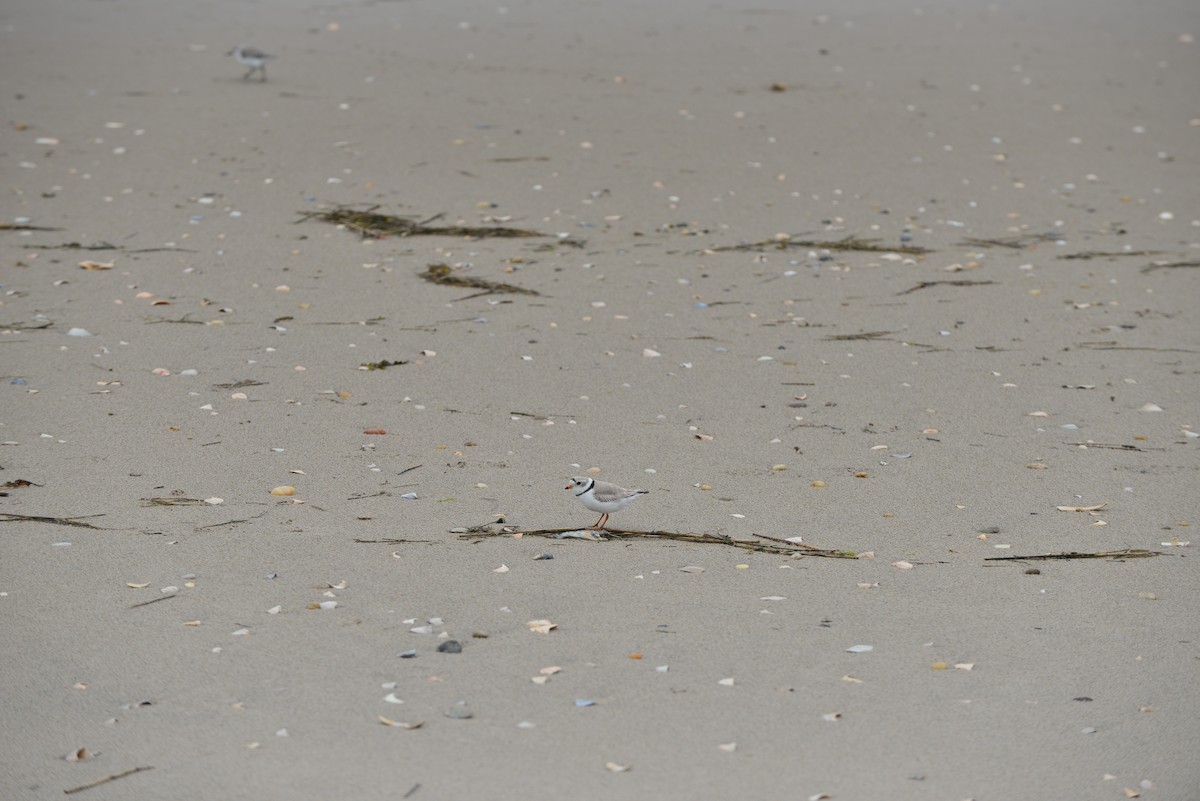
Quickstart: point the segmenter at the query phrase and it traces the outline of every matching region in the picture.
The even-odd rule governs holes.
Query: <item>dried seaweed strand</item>
[[[359,211],[344,207],[338,207],[329,211],[311,212],[300,212],[302,222],[315,218],[321,221],[344,226],[366,238],[382,238],[390,236],[404,237],[415,236],[449,236],[475,238],[502,238],[543,237],[547,235],[537,231],[500,226],[473,227],[469,226],[431,226],[426,223],[442,215],[438,215],[422,222],[402,217],[375,213],[373,207],[365,211]]]
[[[1160,269],[1193,268],[1200,267],[1200,261],[1182,261],[1184,262],[1162,263],[1150,264],[1140,269],[1140,273],[1148,273]]]
[[[1086,552],[1065,552],[1054,554],[1031,555],[1025,556],[1011,556],[987,557],[984,561],[1008,561],[1084,559],[1107,558],[1115,559],[1124,558],[1145,558],[1163,555],[1163,552],[1141,549],[1125,549],[1114,551]]]
[[[887,331],[874,331],[855,334],[831,335],[823,337],[823,341],[844,341],[867,340],[875,340],[884,339],[897,332]]]
[[[64,229],[59,228],[45,227],[23,224],[18,224],[4,223],[0,225],[0,231],[59,231]]]
[[[944,280],[924,281],[909,289],[896,293],[897,296],[905,295],[920,290],[931,287],[940,285],[959,286],[979,286],[996,284],[996,281],[984,280],[956,279],[958,280]]]
[[[851,552],[821,549],[813,546],[768,536],[760,537],[782,544],[778,546],[751,540],[737,540],[719,535],[664,531],[644,531],[617,529],[604,529],[596,533],[606,537],[620,539],[642,538],[651,539],[664,539],[705,544],[727,545],[745,550],[779,555],[806,556],[848,559],[857,559],[857,555]],[[497,530],[485,525],[473,527],[458,537],[468,540],[490,537],[509,537],[517,533],[527,536],[555,538],[568,532],[581,530],[577,528],[561,528],[530,530],[504,528]]]
[[[707,249],[712,252],[749,251],[771,248],[781,250],[792,248],[811,248],[838,251],[889,253],[902,253],[918,255],[934,252],[929,249],[917,246],[906,245],[886,246],[875,244],[878,240],[872,239],[864,239],[850,235],[838,240],[814,240],[796,239],[789,236],[782,236],[756,242],[714,247]]]
[[[481,294],[507,293],[540,296],[537,291],[510,284],[456,274],[450,266],[443,263],[429,265],[425,271],[419,274],[424,280],[440,285],[479,289],[484,290]]]
[[[144,507],[163,506],[203,506],[208,505],[205,500],[199,499],[170,496],[166,497],[158,497],[144,498],[140,499],[140,505]]]
[[[56,245],[35,244],[23,245],[26,249],[47,250],[101,251],[113,250],[129,254],[164,252],[195,253],[195,250],[172,247],[162,247],[135,249],[130,249],[104,241],[88,245],[73,241]],[[58,229],[38,229],[42,230],[60,230]]]
[[[1059,255],[1055,258],[1061,260],[1089,260],[1095,258],[1140,257],[1147,257],[1151,256],[1162,255],[1163,251],[1142,250],[1137,251],[1120,251],[1116,252],[1102,251],[1084,251],[1076,253]]]
[[[1126,444],[1096,443],[1094,442],[1068,442],[1063,444],[1075,446],[1083,446],[1089,449],[1095,448],[1108,449],[1133,452],[1146,452],[1149,450],[1154,450],[1161,451],[1166,448],[1158,448],[1148,449],[1137,446]]]
[[[1060,235],[1052,233],[1044,233],[1016,237],[1002,238],[983,238],[967,237],[961,241],[959,245],[975,247],[1000,247],[1012,249],[1025,249],[1032,245],[1042,242],[1051,242],[1061,239]]]
[[[368,539],[356,538],[352,541],[358,544],[432,544],[438,542],[434,540],[425,540],[398,538]]]
[[[265,511],[250,518],[242,519],[238,519],[196,527],[194,530],[197,531],[213,528],[227,526],[252,521],[264,517],[267,513]]]
[[[95,526],[89,523],[79,522],[79,518],[63,518],[47,516],[34,516],[9,513],[0,513],[0,522],[38,522],[100,530],[110,530]],[[86,517],[98,517],[104,515],[90,515]]]

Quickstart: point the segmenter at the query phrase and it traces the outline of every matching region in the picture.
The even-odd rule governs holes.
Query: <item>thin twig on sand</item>
[[[1122,559],[1145,558],[1163,555],[1161,551],[1153,551],[1142,549],[1123,549],[1114,551],[1084,552],[1065,552],[1053,554],[989,557],[984,561],[1017,561],[1050,560],[1097,559]]]
[[[52,524],[85,528],[97,530],[109,530],[84,522],[80,522],[80,518],[65,518],[46,516],[35,516],[10,513],[0,513],[0,522],[16,522],[20,521],[48,523]],[[86,517],[98,517],[103,515],[87,515]]]
[[[105,776],[91,782],[64,790],[64,794],[73,794],[90,788],[144,771],[152,770],[154,766],[141,766]]]
[[[606,528],[595,532],[600,541],[607,539],[631,539],[638,538],[668,540],[730,546],[745,550],[780,555],[803,557],[807,556],[846,559],[857,559],[857,554],[850,551],[830,550],[771,536],[754,534],[757,540],[736,539],[721,535],[657,530],[645,531]],[[558,528],[527,530],[506,526],[497,528],[488,524],[473,527],[459,534],[460,539],[474,540],[492,537],[531,536],[558,539],[571,532],[582,531],[578,528]],[[770,540],[769,544],[760,540]]]

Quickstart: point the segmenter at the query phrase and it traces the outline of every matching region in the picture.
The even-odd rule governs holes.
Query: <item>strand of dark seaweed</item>
[[[1146,558],[1163,555],[1163,552],[1140,549],[1125,549],[1114,551],[1084,552],[1067,552],[1037,555],[988,557],[984,561],[1021,561],[1046,560],[1097,559],[1121,559]]]
[[[978,280],[960,279],[958,280],[944,280],[924,281],[909,289],[896,293],[896,296],[904,295],[931,287],[941,285],[958,286],[962,287],[969,286],[979,286],[996,284],[996,281],[988,280]]]
[[[329,211],[299,212],[301,219],[297,222],[303,222],[313,218],[333,224],[342,225],[364,237],[379,238],[390,236],[404,237],[417,236],[448,236],[474,238],[498,237],[503,238],[526,237],[543,237],[547,235],[537,231],[500,226],[433,226],[426,224],[438,218],[440,214],[420,222],[407,218],[375,213],[375,206],[363,211],[359,211],[345,207],[338,207]]]
[[[109,530],[83,522],[79,522],[81,518],[65,518],[45,516],[35,516],[10,513],[0,513],[0,522],[38,522],[100,530]],[[95,517],[104,516],[103,514],[81,516],[84,517]]]
[[[725,545],[751,551],[780,555],[824,557],[828,558],[857,559],[857,555],[849,551],[828,550],[801,543],[794,543],[784,539],[761,535],[754,536],[781,544],[776,545],[750,540],[735,540],[726,536],[657,530],[645,531],[618,529],[604,529],[596,533],[602,536],[617,539],[643,538],[648,539],[664,539],[705,544]],[[580,530],[576,528],[560,528],[531,530],[509,529],[495,530],[486,525],[473,527],[458,537],[466,540],[508,536],[519,533],[525,536],[535,536],[547,538],[555,538],[564,533]]]
[[[838,240],[807,240],[784,237],[773,238],[756,242],[714,247],[708,249],[713,252],[744,251],[760,250],[770,248],[785,250],[792,248],[805,248],[838,251],[870,252],[889,253],[893,252],[920,255],[934,252],[929,249],[917,246],[906,245],[886,246],[875,244],[879,240],[873,239],[863,239],[850,235]]]

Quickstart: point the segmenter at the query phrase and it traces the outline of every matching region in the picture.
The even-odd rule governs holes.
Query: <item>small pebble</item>
[[[462,653],[462,646],[458,641],[452,640],[447,640],[438,645],[437,651],[443,653]]]

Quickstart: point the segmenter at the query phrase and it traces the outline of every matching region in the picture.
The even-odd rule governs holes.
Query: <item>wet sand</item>
[[[180,8],[139,0],[80,5],[56,0],[0,10],[0,65],[8,79],[0,156],[6,187],[0,235],[0,469],[0,615],[7,747],[0,756],[0,796],[42,800],[111,776],[75,798],[592,798],[1194,799],[1198,790],[1194,531],[1197,522],[1200,185],[1200,21],[1188,4],[889,4],[376,2],[325,4],[203,2]],[[518,530],[582,529],[596,519],[562,487],[591,467],[601,479],[650,491],[610,521],[620,529],[723,535],[730,543],[513,537]],[[446,226],[513,226],[545,234],[532,238],[367,237],[309,216],[343,204]],[[419,277],[433,263],[471,280],[516,284],[537,296],[437,285]],[[845,558],[747,551],[759,535],[802,541]],[[224,53],[238,43],[276,54],[262,83]],[[1145,551],[1124,558],[1000,559]],[[835,249],[848,236],[869,249]]]

